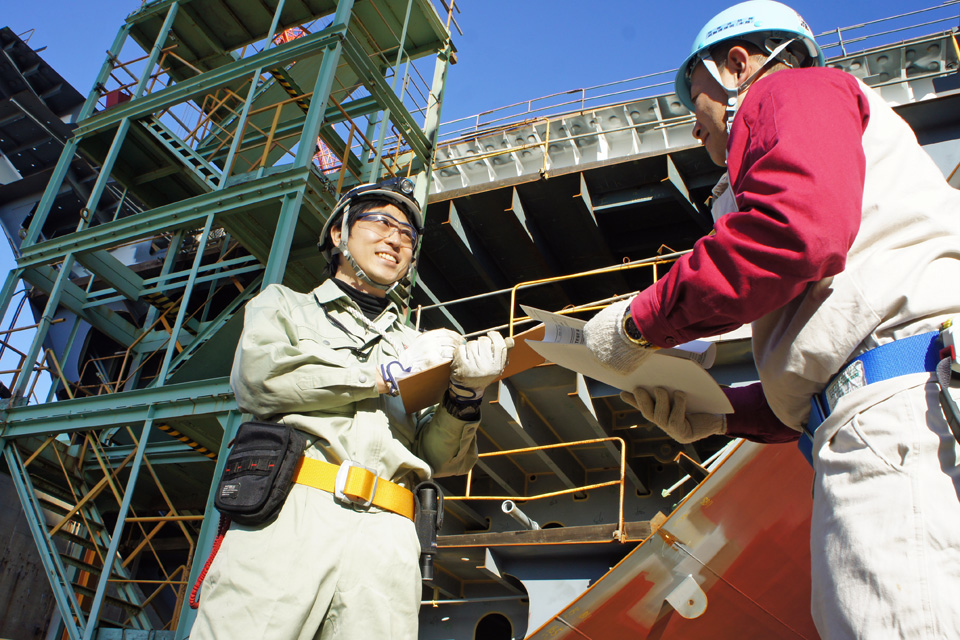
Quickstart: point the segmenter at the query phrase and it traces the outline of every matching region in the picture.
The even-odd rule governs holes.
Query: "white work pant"
[[[915,374],[870,385],[842,397],[834,412],[815,434],[816,473],[811,540],[812,574],[812,613],[823,640],[907,638],[911,640],[960,639],[960,450],[945,421],[938,400],[939,386],[926,374]]]
[[[249,637],[261,640],[329,640],[416,640],[422,584],[419,567],[419,545],[413,521],[388,511],[358,512],[335,501],[332,494],[302,485],[294,485],[276,521],[258,529],[232,524],[204,582],[200,595],[200,608],[190,636],[192,640],[236,640]]]

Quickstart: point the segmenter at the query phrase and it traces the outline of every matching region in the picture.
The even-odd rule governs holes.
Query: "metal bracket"
[[[681,616],[687,619],[693,619],[699,617],[707,610],[707,597],[692,575],[689,575],[665,597],[665,601],[671,605]]]

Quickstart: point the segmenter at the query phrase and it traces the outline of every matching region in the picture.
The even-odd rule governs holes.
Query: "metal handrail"
[[[496,501],[511,500],[519,502],[526,502],[587,491],[608,486],[619,485],[619,502],[617,528],[613,535],[614,539],[625,542],[627,538],[624,534],[624,509],[626,466],[626,443],[621,437],[608,437],[570,442],[565,442],[501,451],[496,451],[478,454],[478,458],[486,458],[524,454],[559,448],[569,448],[606,442],[615,442],[620,444],[620,462],[619,479],[597,483],[530,496],[478,496],[471,493],[474,466],[467,475],[465,496],[444,496],[444,500],[465,502],[470,500],[483,501]]]
[[[544,117],[544,112],[553,109],[553,115],[559,114],[556,110],[578,104],[581,110],[611,105],[596,103],[613,95],[638,94],[637,100],[641,97],[654,97],[650,92],[655,88],[672,85],[672,77],[677,69],[670,69],[619,81],[558,92],[492,109],[446,122],[441,124],[440,144],[447,144],[459,138],[468,138],[508,121],[512,122],[533,117]],[[839,41],[820,45],[824,50],[840,46],[843,57],[850,54],[845,45],[857,42],[863,42],[932,25],[956,20],[956,14],[878,32],[847,40],[842,39],[844,33],[911,16],[926,14],[960,4],[960,0],[947,0],[938,5],[837,29],[833,29],[817,35],[817,40],[836,35]],[[666,75],[668,80],[621,89],[617,92],[592,95],[595,91],[613,86],[621,86]],[[569,96],[575,94],[581,97],[577,100],[568,100],[555,104],[540,105],[545,101],[562,96]],[[522,105],[527,105],[526,109],[519,112],[504,113]],[[495,114],[505,114],[493,118],[483,119]],[[894,44],[885,41],[883,45]],[[572,111],[568,107],[563,111]]]

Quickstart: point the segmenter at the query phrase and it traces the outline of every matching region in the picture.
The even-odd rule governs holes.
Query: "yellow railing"
[[[497,501],[512,500],[518,502],[528,502],[563,495],[588,491],[604,487],[617,485],[619,489],[619,495],[617,527],[613,537],[617,540],[624,541],[624,518],[623,511],[625,492],[626,458],[626,442],[620,437],[608,437],[594,439],[545,445],[509,450],[484,453],[479,454],[480,459],[504,456],[510,456],[528,454],[546,450],[562,448],[570,448],[607,442],[614,442],[620,445],[620,463],[618,479],[575,487],[531,496],[504,496],[472,495],[472,488],[473,468],[467,473],[467,483],[465,496],[445,496],[443,500],[452,501]]]

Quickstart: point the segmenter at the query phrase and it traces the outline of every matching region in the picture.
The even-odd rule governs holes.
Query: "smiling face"
[[[360,268],[374,281],[387,287],[402,278],[410,268],[413,255],[413,248],[402,244],[400,233],[393,231],[385,236],[361,224],[354,222],[351,227],[347,243],[347,248]],[[377,288],[363,281],[358,277],[349,263],[340,257],[335,277],[349,284],[359,290],[380,297],[385,295],[384,289]],[[392,204],[382,203],[364,211],[364,214],[378,213],[387,215],[402,223],[409,223],[407,216],[400,208]],[[334,225],[331,229],[331,238],[335,246],[340,246],[341,232],[339,225]]]

